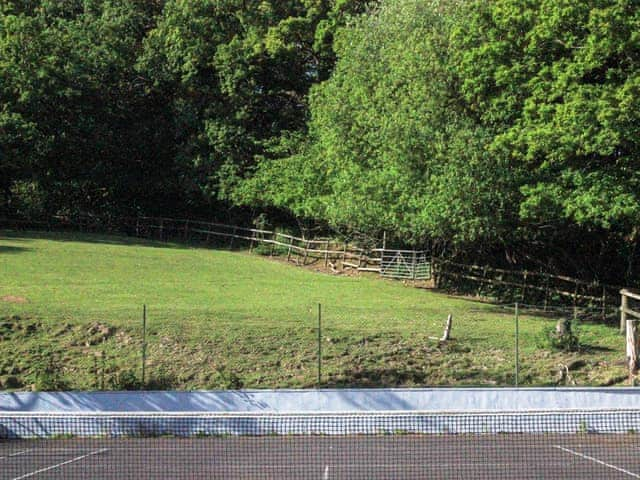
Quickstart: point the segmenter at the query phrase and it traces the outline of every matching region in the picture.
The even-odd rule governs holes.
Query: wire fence
[[[623,383],[628,379],[624,359],[624,338],[618,333],[616,309],[608,310],[609,326],[600,323],[600,309],[520,304],[467,306],[463,303],[451,308],[452,326],[447,335],[447,316],[429,306],[398,306],[392,309],[372,307],[348,307],[328,303],[256,310],[204,308],[182,309],[150,305],[127,307],[101,314],[99,310],[83,312],[71,311],[30,312],[28,306],[0,306],[0,388],[13,389],[58,390],[78,389],[101,390],[356,387],[606,385]]]

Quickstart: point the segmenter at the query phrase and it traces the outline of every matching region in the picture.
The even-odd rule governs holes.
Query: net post
[[[322,325],[321,321],[322,317],[322,308],[320,303],[318,303],[318,372],[317,385],[319,389],[321,383],[322,373],[321,369],[322,365],[322,347],[321,343],[322,337]]]
[[[519,387],[519,305],[517,301],[515,304],[515,387]]]

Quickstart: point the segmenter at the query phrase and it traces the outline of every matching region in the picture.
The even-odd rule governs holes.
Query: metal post
[[[94,381],[95,389],[99,391],[100,385],[99,378],[98,357],[95,353],[93,356],[94,368]]]
[[[106,359],[106,350],[104,345],[104,341],[103,339],[103,344],[101,361],[102,365],[101,371],[101,375],[100,390],[105,390],[105,381]]]
[[[319,302],[318,307],[318,377],[317,384],[319,389],[321,382],[321,378],[322,370],[321,372],[322,360],[322,347],[321,343],[322,339],[321,308],[321,305]]]
[[[147,348],[146,339],[146,303],[143,307],[143,333],[142,356],[142,368],[141,381],[142,387],[143,389],[145,384],[146,356],[146,346]]]
[[[515,386],[518,387],[519,385],[519,305],[516,301],[515,306]]]

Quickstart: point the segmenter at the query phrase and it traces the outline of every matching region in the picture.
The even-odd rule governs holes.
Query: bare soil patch
[[[27,303],[27,299],[24,297],[18,296],[8,295],[0,298],[0,300],[4,302],[11,303],[22,304]]]

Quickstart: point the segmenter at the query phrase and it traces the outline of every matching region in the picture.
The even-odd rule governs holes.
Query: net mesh
[[[63,414],[0,414],[0,479],[53,478],[92,479],[150,478],[161,479],[203,478],[266,479],[411,479],[478,478],[512,479],[535,478],[640,478],[640,411],[613,410],[609,411],[581,411],[474,413],[371,413],[345,414]]]

